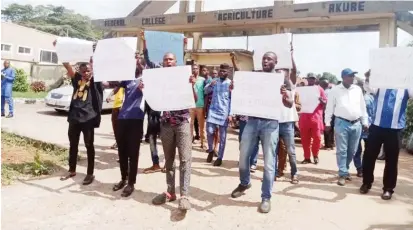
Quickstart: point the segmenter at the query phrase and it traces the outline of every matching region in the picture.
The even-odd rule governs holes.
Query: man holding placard
[[[366,80],[363,88],[368,92],[373,94],[376,102],[375,107],[375,111],[370,128],[365,153],[363,157],[363,183],[360,189],[360,193],[364,194],[368,193],[372,186],[374,179],[374,173],[375,163],[380,151],[382,144],[385,152],[385,166],[383,178],[383,193],[381,197],[384,200],[391,200],[397,182],[398,166],[399,153],[401,146],[401,131],[406,127],[406,110],[409,98],[413,97],[413,89],[389,89],[381,88],[377,89],[370,87],[370,71],[366,75]],[[374,78],[374,69],[371,70]]]
[[[271,204],[270,202],[276,167],[276,155],[279,136],[279,124],[278,120],[249,116],[247,123],[242,135],[240,157],[239,163],[240,183],[236,189],[232,192],[231,196],[234,198],[240,197],[245,191],[251,187],[250,178],[250,158],[253,153],[259,138],[262,143],[264,158],[264,176],[261,191],[262,189],[262,201],[259,207],[259,211],[263,213],[268,213],[271,209]],[[280,77],[272,74],[280,71],[276,71],[277,55],[273,52],[266,52],[262,59],[262,64],[263,72],[270,73],[267,77]],[[293,100],[291,94],[287,89],[287,88],[291,89],[290,74],[285,70],[285,77],[284,82],[286,84],[281,87],[282,103],[285,106],[291,108],[293,104]]]
[[[175,185],[175,163],[176,149],[177,147],[180,161],[180,189],[181,197],[179,201],[179,210],[189,210],[191,206],[188,196],[189,192],[191,168],[192,156],[192,137],[189,120],[190,116],[188,108],[183,110],[169,111],[163,111],[161,118],[161,137],[165,158],[165,166],[167,186],[167,191],[158,195],[152,199],[152,203],[156,205],[161,205],[176,200]],[[176,58],[174,54],[168,52],[164,55],[163,62],[163,68],[176,67]],[[196,81],[194,77],[191,76],[189,82],[192,84],[187,87],[191,87],[194,101],[197,101],[197,94],[195,93],[194,86]]]
[[[346,182],[352,180],[348,170],[358,147],[359,140],[362,132],[362,129],[366,131],[368,127],[368,117],[363,93],[359,86],[353,84],[356,72],[348,68],[347,68],[342,71],[341,76],[343,80],[341,84],[334,88],[330,91],[326,108],[325,117],[326,130],[331,131],[331,125],[330,125],[333,114],[335,118],[334,127],[337,153],[336,154],[337,157],[338,173],[339,178],[337,184],[341,186],[344,186]]]
[[[306,164],[311,163],[311,152],[314,159],[314,164],[319,164],[319,159],[318,155],[319,153],[321,142],[321,133],[324,129],[323,116],[324,106],[326,105],[327,101],[324,91],[321,87],[315,85],[316,81],[315,75],[311,73],[307,75],[308,87],[317,87],[318,89],[317,95],[318,99],[318,104],[313,112],[306,112],[302,111],[300,115],[299,122],[300,134],[303,147],[304,151],[304,159],[301,164]],[[302,104],[305,106],[305,103]]]
[[[71,78],[73,88],[73,93],[68,116],[69,127],[68,130],[68,135],[70,144],[69,153],[69,167],[68,174],[59,178],[62,180],[66,180],[72,177],[76,176],[76,168],[80,135],[82,132],[87,152],[87,159],[88,163],[87,170],[87,174],[83,182],[84,185],[88,185],[92,183],[94,179],[94,162],[95,158],[94,137],[94,129],[100,126],[103,95],[103,88],[102,83],[94,82],[92,67],[92,58],[89,57],[91,63],[81,63],[79,67],[79,71],[75,72],[70,64],[66,62],[63,64],[67,71],[67,76]],[[53,43],[56,45],[57,41]]]

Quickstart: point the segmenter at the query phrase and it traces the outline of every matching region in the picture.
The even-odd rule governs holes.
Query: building
[[[51,84],[53,82],[64,74],[62,67],[59,63],[53,42],[57,39],[58,36],[8,22],[1,22],[1,56],[2,62],[5,60],[10,60],[12,66],[16,68],[21,68],[30,76],[30,80],[41,80]]]

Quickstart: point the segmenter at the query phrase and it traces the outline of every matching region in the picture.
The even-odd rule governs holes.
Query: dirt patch
[[[24,147],[18,146],[13,146],[7,143],[4,143],[1,148],[2,157],[1,159],[1,163],[4,164],[18,164],[23,163],[32,162],[35,154],[35,152],[31,151]]]

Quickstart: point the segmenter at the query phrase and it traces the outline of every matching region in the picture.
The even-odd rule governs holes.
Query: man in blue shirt
[[[213,146],[214,138],[215,129],[219,129],[219,146],[218,157],[216,161],[214,162],[214,166],[221,166],[226,144],[226,138],[228,125],[231,120],[230,112],[231,98],[231,94],[230,89],[231,81],[228,77],[229,68],[230,68],[228,64],[220,64],[220,78],[214,80],[204,88],[206,93],[213,92],[211,104],[208,113],[207,124],[207,128],[208,150],[209,154],[207,158],[208,163],[212,162],[214,154]]]
[[[118,147],[118,151],[121,175],[121,181],[114,185],[113,191],[117,191],[124,188],[121,196],[126,197],[130,196],[134,190],[134,185],[136,182],[140,145],[143,134],[143,122],[145,116],[142,90],[143,88],[143,83],[139,77],[143,70],[138,68],[138,74],[136,75],[137,79],[128,81],[121,82],[121,87],[125,89],[124,101],[118,116],[118,124],[116,136]]]
[[[362,165],[361,154],[363,150],[362,145],[362,139],[367,146],[368,132],[363,131],[360,138],[358,148],[353,158],[354,164],[357,170],[357,177],[361,177],[363,176],[362,171]],[[365,101],[368,118],[368,123],[369,127],[371,125],[374,114],[375,103],[374,98],[371,94],[367,93],[366,92],[363,87],[363,82],[358,80],[357,84],[362,88],[364,95],[364,99]]]
[[[374,171],[376,159],[380,152],[382,143],[386,154],[385,161],[385,166],[383,178],[383,193],[381,197],[384,200],[391,200],[397,181],[399,152],[401,147],[401,131],[406,125],[406,111],[408,100],[413,97],[413,89],[383,89],[385,88],[375,89],[369,87],[370,70],[366,74],[366,81],[364,88],[375,96],[376,105],[375,106],[375,111],[369,131],[368,142],[367,141],[366,151],[363,157],[363,183],[360,189],[360,193],[364,194],[368,193],[372,186],[374,179]]]
[[[12,92],[13,84],[15,77],[15,71],[14,69],[10,67],[10,62],[6,60],[5,62],[4,60],[4,69],[1,70],[1,116],[4,117],[5,115],[5,104],[6,102],[9,106],[9,114],[7,115],[7,119],[13,117],[14,113],[13,109],[13,105]]]

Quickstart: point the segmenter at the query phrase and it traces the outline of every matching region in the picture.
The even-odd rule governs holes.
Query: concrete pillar
[[[180,0],[179,5],[180,3],[179,8],[179,13],[185,13],[189,12],[189,0]]]
[[[193,35],[193,50],[202,49],[202,37],[200,33],[194,32]],[[195,0],[195,12],[202,12],[204,7],[204,0]]]
[[[284,32],[284,28],[277,23],[276,23],[274,27],[272,29],[272,34],[277,34],[282,33]]]
[[[392,47],[396,47],[397,45],[397,27],[396,20],[395,18],[391,18],[380,23],[379,30],[380,35],[379,46],[381,47],[385,47],[387,46]]]

